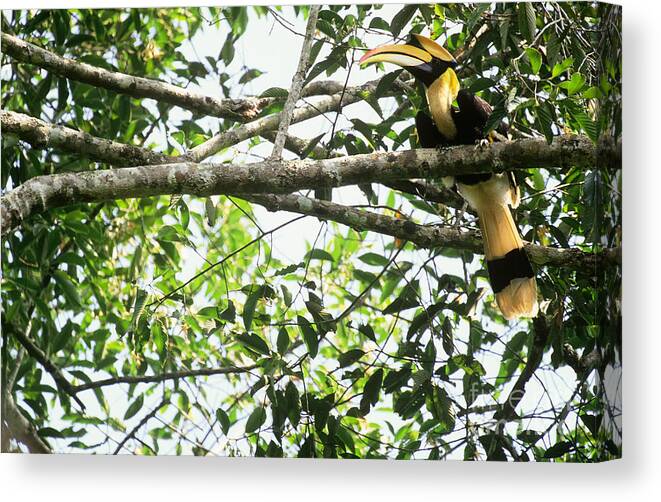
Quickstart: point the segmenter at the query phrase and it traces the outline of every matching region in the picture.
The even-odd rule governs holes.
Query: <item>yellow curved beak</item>
[[[418,66],[422,64],[431,62],[432,56],[427,52],[414,46],[406,44],[400,45],[387,45],[376,48],[365,53],[359,61],[361,66],[379,62],[385,62],[392,63],[405,68]]]

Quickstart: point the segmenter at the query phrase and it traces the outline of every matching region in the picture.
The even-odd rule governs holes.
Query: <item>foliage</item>
[[[539,267],[537,278],[550,331],[523,407],[511,421],[493,418],[523,368],[536,337],[529,322],[508,325],[496,308],[479,255],[447,248],[430,250],[323,221],[302,260],[287,260],[276,252],[279,234],[261,226],[255,207],[237,198],[156,197],[50,210],[2,242],[2,383],[43,438],[58,452],[113,452],[121,441],[125,451],[147,455],[176,453],[347,458],[437,458],[599,461],[619,456],[620,435],[606,391],[605,374],[619,366],[621,272],[615,267],[593,270]],[[386,42],[414,31],[440,38],[459,61],[462,84],[494,105],[494,122],[506,119],[514,136],[553,136],[564,133],[621,136],[619,8],[603,4],[559,3],[404,5],[392,17],[373,5],[322,7],[307,82],[354,72],[367,35]],[[190,87],[213,75],[224,97],[239,97],[248,82],[269,90],[267,74],[235,63],[235,44],[258,18],[285,24],[307,16],[307,7],[14,11],[3,16],[2,30],[69,58],[104,68]],[[4,55],[2,91],[4,107],[112,140],[153,148],[175,155],[236,124],[230,119],[209,122],[194,114],[176,115],[170,105],[114,93],[14,62]],[[544,245],[595,251],[621,245],[620,173],[602,164],[590,172],[567,165],[562,171],[529,170],[521,176],[522,203],[517,215],[526,240]],[[316,146],[345,155],[416,147],[413,117],[425,104],[420,89],[387,97],[397,71],[364,98],[381,118],[373,123],[342,110],[352,127],[329,127]],[[2,188],[4,192],[40,174],[112,167],[69,152],[32,149],[3,134],[2,143]],[[77,393],[87,407],[83,411],[11,334],[12,329],[26,333],[75,386],[115,377],[136,377],[207,368],[249,368],[241,372],[99,386]],[[378,185],[364,188],[375,211],[407,213],[413,220],[453,225],[458,212]],[[192,62],[180,48],[200,32],[218,28],[224,35],[217,57]],[[587,370],[579,365],[591,352],[600,354],[600,364]],[[279,112],[282,99],[262,111],[262,116]],[[265,140],[255,137],[245,147],[254,150]],[[473,217],[466,215],[461,226],[478,227]],[[301,38],[292,32],[292,46],[299,47]]]

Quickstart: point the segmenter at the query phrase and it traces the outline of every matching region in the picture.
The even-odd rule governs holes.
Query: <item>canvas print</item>
[[[235,456],[299,458],[571,462],[602,462],[622,456],[621,184],[621,7],[601,2],[476,3],[181,7],[177,8],[10,10],[2,11],[1,211],[2,257],[1,357],[2,447],[3,453]]]

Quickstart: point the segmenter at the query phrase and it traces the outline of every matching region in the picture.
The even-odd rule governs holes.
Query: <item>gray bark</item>
[[[38,66],[60,76],[138,98],[149,98],[181,107],[197,113],[241,121],[252,120],[267,106],[273,102],[272,98],[251,97],[240,99],[221,99],[186,90],[171,84],[152,79],[134,76],[118,72],[110,71],[63,57],[3,32],[1,36],[2,44],[2,51],[18,61]]]
[[[317,19],[320,8],[319,4],[310,8],[306,31],[296,72],[295,72],[287,98],[284,105],[279,126],[272,153],[270,157],[271,160],[276,160],[281,158],[287,133],[296,104],[299,99],[305,76],[308,68],[312,42],[316,28]]]

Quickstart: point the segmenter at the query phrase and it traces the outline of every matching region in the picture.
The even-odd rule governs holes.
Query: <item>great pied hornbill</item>
[[[381,46],[366,53],[360,60],[361,65],[380,62],[393,63],[406,69],[425,87],[427,100],[432,117],[421,111],[416,116],[416,125],[419,141],[422,147],[431,148],[442,146],[475,144],[485,139],[484,129],[492,110],[491,106],[481,98],[461,88],[454,69],[458,64],[447,50],[429,38],[414,33],[406,44]],[[518,207],[520,196],[513,175],[509,172],[494,174],[487,173],[460,175],[453,180],[460,194],[478,214],[484,242],[485,255],[491,283],[499,307],[505,318],[534,317],[538,312],[537,291],[535,277],[510,209]]]

